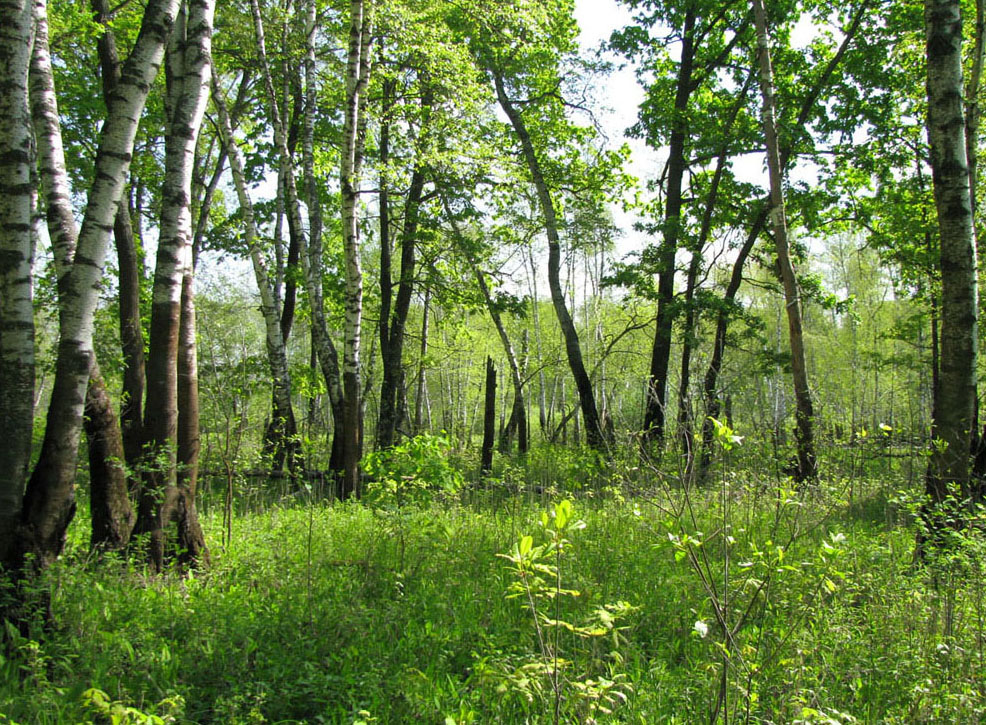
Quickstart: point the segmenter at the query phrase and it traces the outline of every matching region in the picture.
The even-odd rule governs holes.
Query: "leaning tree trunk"
[[[181,16],[167,56],[168,91],[166,105],[168,121],[160,230],[153,290],[149,353],[147,365],[147,404],[145,414],[145,466],[139,503],[137,532],[149,534],[148,560],[159,571],[165,563],[167,527],[173,522],[177,524],[179,559],[183,562],[194,562],[207,557],[204,536],[198,523],[194,500],[188,487],[178,485],[177,468],[178,388],[177,372],[183,279],[191,263],[191,189],[195,148],[208,97],[212,25],[214,6],[212,0],[193,0]]]
[[[939,403],[933,430],[934,441],[926,481],[926,491],[930,499],[927,524],[934,530],[944,523],[931,517],[932,510],[940,507],[951,496],[965,498],[970,495],[968,441],[974,406],[976,376],[978,308],[977,265],[963,107],[962,24],[959,0],[925,0],[925,22],[927,46],[928,131],[934,192],[939,227],[941,279],[941,362]]]
[[[140,304],[140,273],[133,228],[128,200],[123,196],[114,217],[114,240],[117,254],[120,340],[123,357],[123,379],[120,409],[120,423],[126,462],[135,468],[140,458],[143,444],[143,403],[145,384],[144,342]],[[108,0],[91,0],[90,4],[97,23],[105,27],[97,42],[104,101],[107,108],[121,73],[121,66],[113,30],[109,27],[111,12]],[[136,491],[137,483],[135,478],[128,483],[131,489]]]
[[[0,568],[9,565],[15,545],[17,523],[31,454],[34,392],[34,323],[32,299],[32,219],[34,196],[32,181],[31,120],[28,105],[28,77],[31,52],[32,0],[18,0],[0,4],[0,136],[0,436],[5,450],[0,459]]]
[[[94,357],[85,400],[84,428],[88,442],[90,477],[91,546],[95,549],[108,550],[120,549],[128,543],[135,519],[128,492],[123,441],[118,419],[113,410],[107,387],[101,376],[98,364]],[[45,191],[47,227],[49,231],[57,276],[60,280],[69,272],[75,255],[78,233],[71,202],[70,186],[64,156],[49,48],[47,20],[42,6],[37,14],[34,50],[31,67],[31,108],[37,142],[40,172]]]
[[[816,479],[817,471],[813,434],[814,416],[812,399],[808,383],[804,344],[800,293],[790,253],[782,183],[782,169],[777,137],[774,103],[774,84],[767,37],[766,14],[762,0],[753,0],[754,18],[757,31],[757,41],[761,78],[763,128],[766,141],[768,169],[770,180],[771,213],[780,273],[785,295],[791,353],[791,364],[796,400],[796,416],[797,462],[793,477],[801,482]]]
[[[718,417],[722,409],[718,386],[723,361],[729,318],[742,282],[742,274],[745,263],[766,223],[768,207],[764,207],[755,217],[750,231],[734,263],[724,299],[727,304],[721,306],[717,316],[716,331],[712,354],[704,381],[703,391],[706,407],[706,418],[703,424],[701,465],[700,478],[704,478],[711,460],[713,429],[708,417]],[[823,90],[828,84],[847,51],[853,43],[863,19],[869,11],[870,2],[862,2],[843,34],[842,44],[802,99],[794,128],[803,128],[807,123]],[[780,152],[780,165],[782,169],[786,168],[791,158],[793,148],[789,142]]]
[[[494,72],[494,80],[498,101],[510,121],[521,144],[523,154],[534,183],[541,208],[549,247],[548,270],[549,286],[555,311],[562,331],[569,363],[576,385],[586,429],[586,439],[591,447],[602,450],[607,448],[607,439],[601,425],[592,385],[584,364],[578,334],[566,302],[560,280],[561,249],[556,210],[528,130],[522,116],[506,93],[501,75]]]
[[[472,269],[487,308],[503,346],[510,370],[511,380],[514,391],[514,398],[510,417],[505,434],[506,443],[505,448],[509,449],[509,440],[515,430],[518,436],[518,451],[522,456],[528,452],[527,422],[523,383],[519,363],[503,322],[502,318],[493,298],[484,274],[463,243],[462,248]],[[462,240],[462,235],[446,203],[446,211],[457,239]]]
[[[244,237],[249,252],[261,298],[261,311],[265,324],[267,356],[271,375],[275,408],[291,412],[291,383],[286,349],[281,329],[281,319],[266,261],[260,246],[260,237],[256,223],[253,206],[248,193],[242,152],[234,139],[231,122],[218,78],[213,77],[213,103],[217,110],[221,132],[229,159],[231,172],[244,222]],[[294,425],[293,415],[284,421],[284,425]]]

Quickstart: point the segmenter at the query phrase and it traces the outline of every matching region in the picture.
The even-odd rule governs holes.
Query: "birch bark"
[[[33,256],[31,232],[33,187],[31,180],[31,132],[28,102],[28,76],[31,51],[32,0],[16,0],[0,4],[0,440],[4,441],[4,455],[0,457],[0,564],[5,563],[14,544],[16,525],[30,460],[35,372],[32,291],[32,266]]]
[[[25,554],[35,554],[35,567],[45,567],[62,551],[65,531],[74,514],[75,469],[81,432],[85,394],[93,357],[92,339],[93,321],[110,233],[131,159],[137,126],[146,98],[156,76],[178,11],[179,0],[149,0],[135,45],[121,71],[121,76],[111,96],[107,117],[101,129],[95,169],[71,270],[66,274],[60,287],[59,332],[55,377],[39,459],[31,475],[24,498],[16,550],[7,558],[13,568],[22,569]]]
[[[963,116],[962,24],[959,1],[955,0],[925,0],[925,24],[927,47],[928,133],[934,192],[940,234],[941,300],[941,361],[939,403],[932,431],[935,438],[926,481],[926,490],[933,506],[940,506],[949,495],[969,496],[969,433],[973,422],[978,318],[977,262],[970,191],[969,161],[966,146],[966,127]]]
[[[191,189],[195,150],[208,97],[214,5],[213,0],[186,0],[169,47],[166,66],[167,81],[165,166],[159,239],[154,277],[149,352],[147,364],[147,403],[145,413],[145,465],[139,502],[137,532],[150,534],[148,555],[153,567],[163,568],[165,555],[165,528],[173,521],[178,524],[180,560],[193,562],[207,556],[203,534],[197,520],[194,500],[187,486],[178,487],[177,466],[178,387],[177,379],[182,287],[184,276],[191,264]]]

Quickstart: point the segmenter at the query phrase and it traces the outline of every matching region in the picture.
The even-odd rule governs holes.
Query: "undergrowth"
[[[767,476],[731,471],[686,495],[654,471],[625,469],[610,472],[611,486],[583,490],[569,481],[554,491],[502,494],[511,481],[391,505],[329,504],[303,500],[234,518],[230,546],[220,549],[221,511],[203,520],[215,547],[210,569],[155,576],[127,561],[90,559],[83,541],[87,522],[80,518],[67,553],[50,572],[56,627],[24,638],[12,629],[0,661],[0,723],[259,723],[682,722],[976,722],[985,719],[983,553],[977,540],[966,541],[953,555],[918,567],[912,558],[914,531],[893,481],[853,480],[831,481],[810,492],[794,492]]]

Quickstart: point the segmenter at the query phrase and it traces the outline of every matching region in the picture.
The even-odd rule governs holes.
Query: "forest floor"
[[[563,490],[540,487],[508,493],[496,486],[410,503],[381,499],[375,505],[295,500],[238,513],[225,542],[220,507],[202,514],[212,548],[210,567],[156,577],[122,560],[93,561],[86,549],[87,517],[75,521],[67,553],[49,574],[56,628],[30,639],[8,630],[11,645],[0,658],[0,723],[110,722],[119,723],[383,723],[664,722],[885,723],[986,722],[986,579],[983,541],[967,536],[927,565],[914,564],[914,518],[887,476],[824,484],[806,494],[738,469],[686,494],[672,485],[619,485]]]

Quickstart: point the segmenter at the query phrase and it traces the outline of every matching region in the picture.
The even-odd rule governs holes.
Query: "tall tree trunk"
[[[86,391],[93,357],[92,325],[110,232],[124,186],[138,122],[145,101],[157,72],[178,10],[179,0],[148,0],[135,46],[125,63],[100,134],[95,170],[72,267],[60,283],[59,332],[55,377],[40,455],[25,492],[16,550],[8,559],[13,569],[20,569],[26,554],[34,554],[35,566],[46,566],[62,551],[66,528],[74,515],[75,472]]]
[[[49,48],[47,20],[43,5],[39,5],[36,17],[35,41],[31,67],[31,105],[42,180],[45,190],[47,224],[58,278],[62,279],[71,268],[78,239],[78,233],[71,203],[70,186],[64,156]],[[113,414],[110,397],[94,357],[85,402],[84,428],[89,444],[91,515],[92,530],[91,545],[95,549],[119,549],[127,544],[134,522],[134,514],[129,500],[123,444],[118,418]]]
[[[749,233],[734,263],[724,299],[727,304],[721,306],[717,316],[716,333],[711,357],[703,385],[703,396],[705,400],[706,418],[703,424],[701,474],[703,478],[711,460],[711,448],[713,436],[713,429],[708,417],[719,417],[721,409],[718,384],[723,361],[729,317],[742,281],[742,274],[745,263],[766,223],[769,207],[769,197],[756,214]],[[843,58],[855,39],[863,19],[869,11],[871,2],[863,1],[843,33],[843,39],[837,51],[802,99],[794,128],[803,128],[807,123],[823,90],[828,84]],[[786,168],[792,155],[793,147],[790,142],[780,151],[780,165],[782,169]]]
[[[774,83],[767,37],[766,14],[762,0],[753,0],[754,18],[757,31],[757,40],[761,77],[760,82],[763,99],[762,112],[770,185],[771,215],[781,279],[784,288],[791,354],[791,363],[796,402],[797,465],[794,473],[798,482],[814,480],[818,474],[813,437],[814,411],[807,375],[802,324],[802,302],[790,252],[783,189],[783,174],[775,118]]]
[[[970,190],[970,180],[963,114],[962,25],[959,0],[925,0],[925,23],[927,46],[928,130],[934,193],[940,234],[941,298],[941,364],[939,403],[933,430],[934,443],[926,480],[926,489],[932,509],[940,507],[951,494],[963,499],[970,494],[968,440],[974,406],[978,313],[977,261]],[[943,523],[929,518],[928,525],[936,529]]]
[[[685,296],[686,310],[678,399],[678,429],[683,451],[686,456],[688,477],[693,478],[695,454],[694,425],[690,392],[691,376],[691,356],[696,343],[695,332],[698,316],[694,306],[695,287],[704,249],[711,233],[714,214],[718,201],[718,194],[728,158],[729,144],[727,139],[720,148],[707,196],[699,234],[694,247],[688,272]],[[743,105],[754,76],[751,72],[732,109],[725,130],[729,134]],[[742,269],[750,249],[746,248],[737,259],[740,274],[737,280],[737,285],[729,299],[730,303],[740,282]],[[721,361],[722,350],[717,347],[720,356],[716,371]],[[717,344],[721,341],[717,333]]]
[[[401,268],[397,295],[392,311],[389,302],[389,289],[392,283],[390,278],[389,259],[385,279],[383,270],[384,252],[381,248],[381,296],[387,287],[387,305],[381,307],[380,342],[382,373],[379,416],[377,430],[377,444],[381,449],[393,445],[398,414],[397,400],[402,368],[405,331],[413,292],[416,260],[415,249],[421,202],[425,183],[424,169],[417,165],[413,171],[407,196],[405,202],[403,223],[400,237],[401,253]],[[430,101],[422,104],[430,108]]]
[[[153,290],[149,353],[147,365],[147,404],[144,423],[146,465],[139,502],[137,532],[149,534],[149,559],[156,570],[163,568],[166,551],[166,529],[172,521],[177,524],[179,559],[183,562],[195,562],[207,556],[204,537],[197,520],[195,502],[188,487],[179,485],[177,473],[178,423],[178,359],[183,279],[191,264],[192,223],[191,190],[196,143],[207,101],[211,62],[211,41],[214,6],[212,0],[190,0],[179,18],[167,55],[166,70],[168,89],[166,100],[167,130],[160,230]]]
[[[672,126],[669,142],[668,174],[663,225],[663,239],[659,252],[658,304],[655,337],[652,350],[648,394],[643,425],[644,437],[659,444],[663,441],[666,421],[667,385],[674,318],[674,288],[675,262],[682,225],[682,189],[686,163],[685,153],[688,128],[687,110],[691,93],[694,88],[692,73],[694,61],[694,30],[696,15],[694,7],[689,5],[684,18],[681,53],[677,78]]]
[[[322,237],[323,221],[319,187],[314,168],[314,130],[318,96],[315,44],[317,14],[315,0],[306,0],[306,52],[304,66],[304,111],[302,145],[306,200],[309,211],[309,236],[307,249],[303,250],[300,257],[312,315],[311,327],[312,343],[327,387],[333,423],[333,436],[328,469],[337,477],[337,491],[341,487],[344,451],[345,409],[338,353],[330,335],[324,313],[321,278],[322,262]]]
[[[114,238],[118,264],[119,327],[123,362],[123,379],[120,414],[125,460],[134,468],[140,459],[143,443],[143,421],[142,417],[145,379],[144,343],[140,303],[140,274],[133,228],[128,201],[125,194],[117,209],[114,220]],[[113,92],[120,77],[121,67],[113,30],[109,27],[111,12],[108,0],[91,0],[90,5],[97,23],[105,27],[97,42],[104,101],[108,110]],[[128,482],[132,491],[137,489],[137,480]]]
[[[281,327],[280,310],[277,304],[274,288],[260,244],[260,238],[255,220],[254,209],[248,193],[242,152],[235,141],[230,118],[218,78],[213,76],[213,103],[216,108],[221,132],[229,159],[231,172],[244,222],[244,233],[261,299],[261,311],[265,326],[265,337],[268,363],[271,375],[274,410],[286,411],[283,417],[275,423],[283,427],[276,432],[280,436],[289,434],[293,435],[296,429],[290,397],[291,385],[287,354]]]
[[[343,379],[345,412],[344,465],[341,493],[343,498],[359,494],[359,465],[362,442],[360,359],[363,287],[357,206],[362,152],[360,128],[364,122],[361,113],[365,105],[364,94],[369,80],[372,9],[365,0],[351,0],[350,6],[348,55],[345,79],[345,100],[340,169],[342,232],[345,263],[345,340],[343,362]]]
[[[31,230],[34,199],[32,180],[31,118],[28,106],[28,78],[31,55],[32,0],[18,0],[0,5],[0,127],[0,438],[4,443],[4,453],[0,458],[0,568],[7,567],[14,557],[16,530],[31,454],[35,376],[32,276],[33,244]]]
[[[553,304],[562,331],[569,363],[575,382],[586,428],[587,443],[592,447],[601,450],[607,449],[607,440],[601,425],[591,382],[585,368],[577,331],[566,303],[560,280],[561,249],[557,216],[553,202],[528,130],[520,113],[506,94],[502,77],[498,72],[493,72],[498,101],[511,123],[520,141],[524,157],[533,180],[541,207],[549,247],[548,270],[549,285]]]

